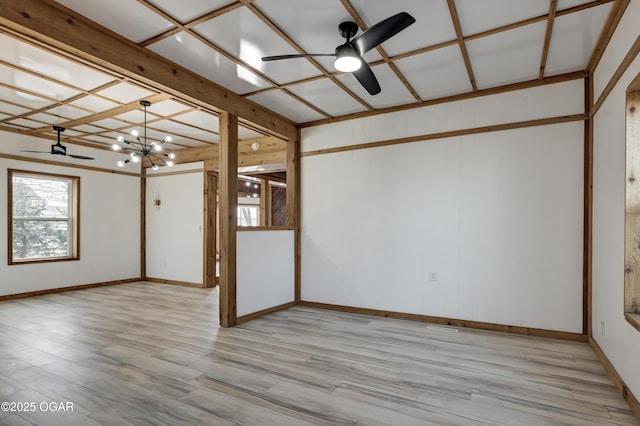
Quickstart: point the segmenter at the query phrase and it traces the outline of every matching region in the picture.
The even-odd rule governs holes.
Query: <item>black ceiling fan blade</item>
[[[325,54],[296,54],[278,55],[272,56],[262,57],[262,61],[272,61],[285,59],[300,58],[308,57],[323,56],[336,56],[336,54],[334,53],[329,53]]]
[[[367,52],[395,35],[415,22],[415,18],[405,12],[401,12],[381,21],[366,30],[354,38],[351,42],[356,48],[360,55],[363,55]]]
[[[67,154],[67,156],[78,159],[93,160],[96,158],[85,156],[79,155]]]
[[[373,72],[367,63],[363,59],[362,62],[361,67],[357,70],[352,73],[356,78],[367,91],[372,95],[378,94],[381,90],[379,83]]]
[[[20,152],[38,153],[43,153],[50,154],[50,151],[44,151],[28,150],[20,150]]]

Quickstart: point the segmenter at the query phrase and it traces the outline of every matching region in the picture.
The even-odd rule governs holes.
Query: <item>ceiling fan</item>
[[[65,131],[64,127],[54,125],[53,128],[57,133],[57,143],[52,145],[51,146],[51,151],[20,150],[21,152],[42,153],[50,153],[50,154],[67,156],[78,159],[91,160],[95,158],[86,156],[79,155],[67,154],[66,150],[66,146],[63,146],[60,141],[60,133]]]
[[[334,64],[338,71],[351,72],[362,85],[373,96],[381,91],[380,85],[368,64],[361,58],[364,54],[403,30],[415,22],[415,18],[405,12],[401,12],[381,21],[354,37],[358,30],[358,25],[354,22],[349,21],[340,23],[338,28],[341,35],[346,38],[346,42],[336,48],[334,53],[320,54],[298,54],[280,55],[263,57],[262,61],[270,61],[295,58],[319,56],[329,56],[336,57]]]

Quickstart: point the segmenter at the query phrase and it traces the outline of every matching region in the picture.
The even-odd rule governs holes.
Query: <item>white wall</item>
[[[237,315],[242,316],[288,303],[294,301],[294,232],[290,230],[238,230],[237,238],[236,266],[237,270],[236,283],[237,309]]]
[[[308,301],[582,333],[583,122],[573,122],[314,156],[302,157],[302,299]],[[442,131],[441,121],[430,119],[433,108],[456,125],[448,130],[495,124],[583,112],[583,82],[579,81],[456,103],[403,112],[413,119],[409,121],[400,113],[374,117],[376,129],[401,128],[404,136]],[[385,139],[367,129],[368,118],[302,130],[303,148],[307,150]],[[437,274],[437,281],[429,279],[432,272]]]
[[[203,284],[203,198],[204,178],[200,163],[191,163],[187,165],[160,169],[157,174],[149,173],[147,179],[146,206],[147,204],[146,218],[147,232],[146,271],[148,277],[198,284]],[[196,170],[183,174],[165,175],[161,173],[187,170],[191,168]],[[157,197],[162,202],[159,207],[154,207],[153,200]]]
[[[80,260],[50,263],[7,265],[7,243],[0,244],[0,296],[41,290],[135,278],[140,277],[140,186],[138,177],[121,175],[96,171],[0,158],[0,241],[7,242],[7,204],[7,168],[80,176]],[[0,150],[5,153],[16,155],[15,148],[28,139],[35,140],[9,133],[0,132],[4,138]],[[103,151],[83,150],[82,154],[95,156],[98,163],[105,160],[101,157]],[[50,141],[42,141],[43,145],[50,145]],[[93,165],[97,163],[82,163]]]
[[[636,58],[596,114],[594,122],[594,179],[593,250],[593,337],[636,397],[640,399],[640,371],[638,364],[640,349],[640,332],[627,323],[623,316],[624,282],[624,226],[625,204],[625,105],[627,85],[640,73],[640,58]],[[640,2],[631,1],[595,73],[596,95],[599,95],[640,33],[636,20],[640,13]]]

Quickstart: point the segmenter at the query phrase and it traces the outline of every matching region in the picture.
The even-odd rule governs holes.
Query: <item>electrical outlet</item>
[[[605,337],[605,330],[606,332],[605,325],[605,321],[601,321],[601,333],[602,337]]]
[[[429,275],[429,280],[434,282],[437,281],[437,272],[430,272]]]

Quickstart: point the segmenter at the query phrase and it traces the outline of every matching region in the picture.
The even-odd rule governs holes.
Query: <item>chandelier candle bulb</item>
[[[143,136],[140,136],[140,131],[133,129],[130,134],[135,137],[135,141],[127,141],[124,136],[118,136],[116,139],[118,143],[111,146],[114,151],[125,151],[129,152],[130,158],[118,161],[116,165],[123,167],[130,162],[137,163],[146,158],[154,171],[159,169],[158,163],[170,167],[174,166],[174,161],[166,161],[163,157],[173,160],[176,156],[171,152],[164,153],[162,145],[172,141],[171,136],[165,136],[160,142],[147,140],[147,108],[152,104],[146,100],[141,100],[140,103],[144,108],[144,131]]]

